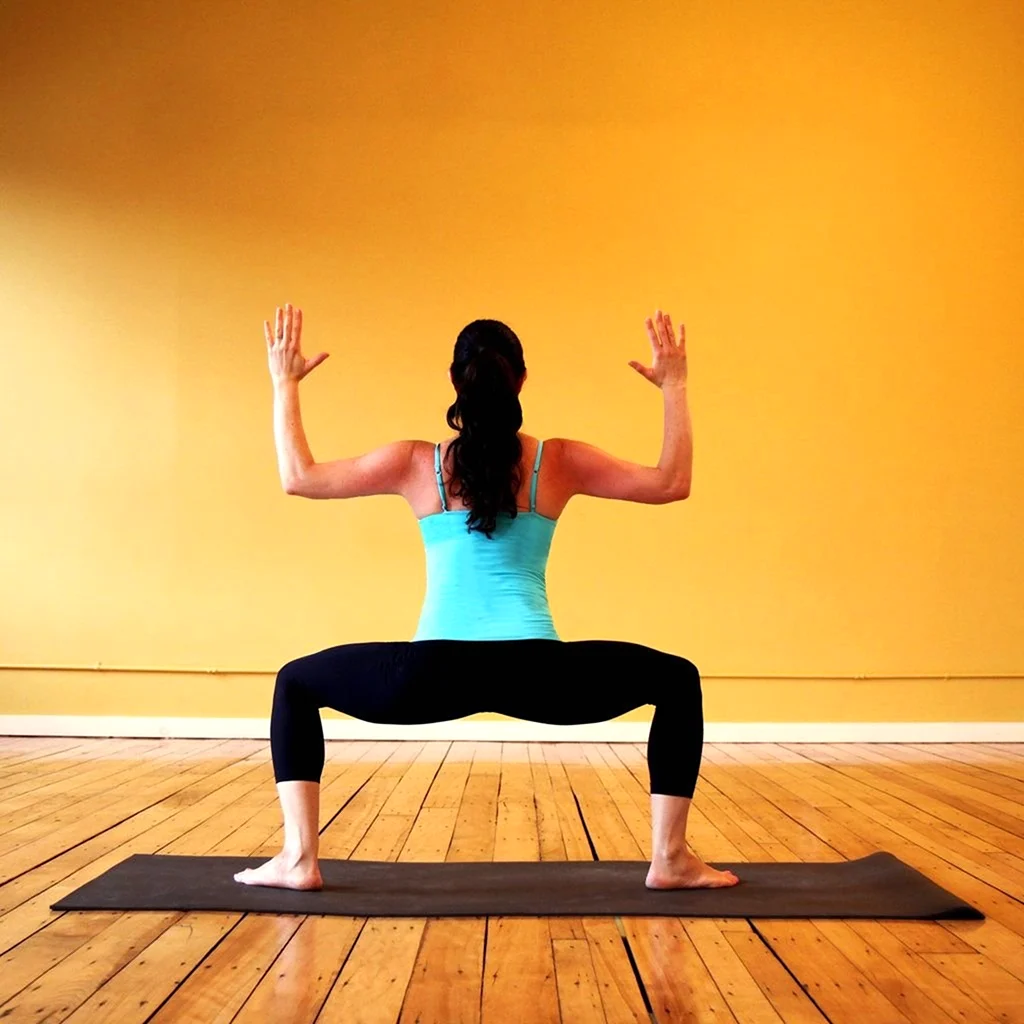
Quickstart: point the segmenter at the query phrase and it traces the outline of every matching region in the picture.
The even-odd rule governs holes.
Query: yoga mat
[[[359,916],[678,916],[685,917],[982,919],[984,915],[888,852],[878,852],[853,861],[821,863],[778,862],[714,864],[737,872],[742,882],[732,888],[697,890],[648,890],[643,883],[649,866],[647,861],[434,862],[392,862],[328,859],[320,860],[324,889],[306,892],[244,885],[233,880],[233,872],[264,863],[267,857],[195,856],[135,854],[51,905],[52,910],[203,910]]]

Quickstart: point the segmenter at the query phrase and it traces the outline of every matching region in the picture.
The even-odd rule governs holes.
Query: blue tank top
[[[440,465],[440,444],[435,446],[434,464],[442,511],[419,519],[426,552],[427,588],[414,640],[439,639],[486,640],[539,638],[560,639],[553,625],[546,590],[546,565],[556,521],[536,512],[536,489],[544,441],[538,443],[530,490],[530,511],[499,515],[491,539],[478,530],[467,531],[468,509],[448,510]]]

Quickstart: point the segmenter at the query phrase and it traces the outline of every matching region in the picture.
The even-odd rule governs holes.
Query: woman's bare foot
[[[706,864],[693,854],[688,851],[679,857],[666,857],[653,859],[645,883],[651,889],[707,888],[728,887],[738,884],[739,879],[731,870],[721,871]]]
[[[283,852],[256,868],[247,868],[233,875],[234,879],[245,884],[287,888],[299,890],[320,890],[323,884],[317,858],[297,858],[287,855]]]

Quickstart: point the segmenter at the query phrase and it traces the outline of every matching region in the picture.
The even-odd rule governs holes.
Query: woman
[[[653,354],[652,367],[628,364],[663,392],[665,417],[662,457],[655,468],[624,461],[584,443],[558,438],[544,442],[520,432],[522,416],[519,394],[527,375],[519,338],[498,320],[474,320],[459,333],[449,373],[457,397],[447,412],[447,424],[458,433],[446,442],[398,441],[358,457],[316,464],[307,445],[299,416],[298,383],[327,357],[327,352],[306,360],[300,348],[302,312],[289,304],[276,310],[275,329],[263,322],[275,395],[274,423],[281,479],[286,492],[311,498],[344,498],[375,494],[401,494],[419,521],[427,553],[427,592],[413,641],[348,643],[288,662],[277,675],[270,729],[273,764],[284,820],[284,850],[270,861],[234,875],[240,883],[302,889],[322,888],[318,864],[319,784],[325,757],[319,709],[326,706],[366,721],[399,724],[448,721],[486,710],[553,725],[605,721],[645,704],[656,705],[648,739],[653,855],[645,885],[653,889],[719,887],[737,884],[736,875],[706,865],[686,846],[686,821],[700,766],[703,737],[702,697],[698,669],[685,658],[629,642],[604,640],[561,641],[553,626],[545,588],[545,565],[557,518],[574,493],[660,505],[689,495],[692,457],[684,328],[677,342],[668,314],[645,319]]]

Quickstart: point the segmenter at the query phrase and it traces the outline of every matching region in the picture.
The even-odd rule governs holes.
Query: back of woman
[[[320,708],[327,706],[364,721],[397,724],[444,722],[485,711],[555,725],[606,721],[649,703],[655,707],[648,740],[653,856],[645,884],[652,889],[736,885],[736,875],[704,865],[685,843],[686,820],[699,772],[703,739],[700,673],[687,658],[627,641],[595,639],[563,641],[555,631],[546,593],[546,566],[556,525],[567,502],[577,494],[657,505],[689,496],[692,447],[684,329],[677,341],[669,316],[646,320],[653,365],[628,364],[663,393],[665,416],[661,458],[654,467],[622,460],[586,443],[560,438],[543,441],[523,433],[520,394],[527,376],[521,342],[500,320],[474,320],[456,338],[449,374],[456,395],[445,417],[454,435],[442,442],[398,441],[353,458],[317,464],[309,453],[299,416],[298,383],[328,355],[307,359],[300,354],[301,313],[288,306],[264,326],[275,389],[275,434],[281,479],[287,493],[318,499],[389,493],[404,496],[418,521],[427,557],[427,591],[413,640],[341,644],[288,662],[277,674],[270,724],[272,757],[285,825],[284,850],[268,863],[235,875],[240,883],[314,889],[322,886],[318,863],[318,805],[324,753]]]

